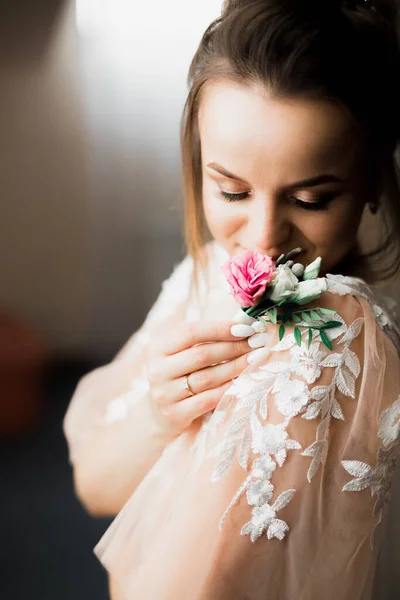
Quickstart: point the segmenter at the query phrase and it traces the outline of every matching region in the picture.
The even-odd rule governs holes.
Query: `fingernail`
[[[251,352],[247,355],[247,361],[249,364],[253,362],[259,356],[263,353],[265,353],[265,347],[261,348],[258,348],[258,349]]]
[[[241,309],[234,315],[233,320],[238,322],[239,323],[248,325],[252,325],[255,321],[255,319],[251,317]]]
[[[243,324],[236,324],[231,327],[231,334],[236,337],[248,337],[253,334],[254,334],[254,330],[251,326]]]
[[[264,346],[265,346],[267,339],[267,334],[263,333],[257,333],[248,338],[248,343],[251,348],[260,348]]]

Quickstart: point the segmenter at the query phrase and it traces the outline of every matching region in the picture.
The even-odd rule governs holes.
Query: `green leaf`
[[[312,319],[316,320],[320,320],[320,316],[313,310],[311,310],[310,315]]]
[[[295,327],[294,330],[294,336],[298,346],[301,346],[302,339],[300,329],[297,327]]]
[[[332,350],[332,346],[331,342],[328,337],[326,333],[322,330],[320,332],[321,339],[324,344],[328,349]]]
[[[269,322],[270,321],[268,321],[262,317],[259,317],[258,319],[263,325],[267,326]]]
[[[297,322],[301,322],[301,320],[299,316],[297,314],[293,313],[292,316],[293,321],[299,323]]]
[[[317,311],[318,309],[321,313],[326,314],[332,314],[336,312],[336,311],[331,309],[325,308],[318,308]]]
[[[303,320],[306,321],[311,321],[311,317],[305,312],[303,311],[301,314]]]
[[[285,332],[285,328],[283,324],[281,324],[279,328],[279,341],[281,341],[283,337]]]
[[[343,325],[342,324],[342,323],[338,321],[329,321],[320,326],[317,327],[320,329],[328,329]]]
[[[275,324],[277,323],[277,309],[278,308],[274,307],[268,310],[268,314],[270,317],[272,323]]]
[[[264,313],[273,306],[273,302],[268,299],[268,298],[263,300],[258,304],[254,306],[249,307],[245,309],[241,308],[251,317],[256,318]]]
[[[291,324],[293,309],[292,305],[288,305],[284,307],[283,317],[282,318],[282,322],[285,324]]]
[[[313,336],[312,330],[310,327],[308,335],[308,347],[309,349],[313,338]]]

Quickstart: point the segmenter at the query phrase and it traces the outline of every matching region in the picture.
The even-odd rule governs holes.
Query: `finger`
[[[230,388],[233,382],[229,381],[217,388],[200,393],[190,397],[174,405],[175,419],[177,422],[190,423],[210,410],[214,410],[226,391]]]
[[[247,356],[250,354],[248,353],[237,358],[218,365],[190,373],[187,377],[189,386],[193,394],[197,395],[211,389],[218,388],[227,382],[239,376],[248,366]],[[175,380],[176,388],[175,396],[182,400],[186,399],[190,395],[185,386],[185,377]]]
[[[231,331],[231,327],[237,327],[238,323],[227,321],[211,321],[203,322],[199,321],[185,324],[178,328],[176,336],[172,339],[170,335],[162,341],[160,349],[163,354],[168,355],[172,355],[199,344],[210,342],[228,342],[236,341],[240,338],[245,338],[253,334],[254,330],[249,325],[240,325],[239,333],[243,333],[243,335],[234,335]]]
[[[166,358],[163,365],[166,375],[170,378],[175,379],[183,376],[187,374],[207,368],[225,361],[229,361],[248,353],[251,349],[247,339],[233,342],[222,342],[203,344],[198,345]]]

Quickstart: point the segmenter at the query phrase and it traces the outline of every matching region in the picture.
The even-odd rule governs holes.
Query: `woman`
[[[399,272],[400,197],[394,156],[399,136],[399,55],[393,7],[388,3],[279,0],[236,0],[224,4],[222,15],[207,29],[192,62],[189,75],[190,90],[182,121],[182,148],[188,255],[171,275],[143,325],[111,363],[83,377],[77,388],[65,420],[78,497],[95,516],[119,514],[95,550],[113,578],[112,598],[130,600],[262,600],[350,600],[371,598],[393,475],[399,453],[400,374],[398,330],[390,310],[372,286]],[[314,336],[309,346],[296,339],[294,327],[287,327],[283,339],[278,325],[251,319],[236,324],[238,305],[220,268],[231,258],[240,261],[244,251],[254,251],[275,261],[294,248],[302,248],[296,259],[300,273],[320,256],[326,291],[306,307],[330,311],[338,325]],[[380,245],[364,255],[359,240],[361,218],[369,211],[381,219],[383,235]]]

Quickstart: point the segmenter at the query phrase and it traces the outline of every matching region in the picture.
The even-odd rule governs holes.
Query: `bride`
[[[393,8],[388,0],[306,0],[232,0],[224,4],[221,16],[208,27],[192,60],[181,132],[187,255],[170,276],[144,323],[110,363],[84,376],[77,387],[64,421],[78,497],[92,515],[118,515],[94,550],[112,578],[112,600],[368,600],[379,593],[378,559],[384,535],[392,482],[400,450],[400,338],[391,305],[377,291],[398,272],[400,252],[400,196],[395,155],[400,129],[399,55]],[[287,323],[284,304],[261,321],[249,308],[279,280],[281,297],[293,299],[294,283],[307,275],[321,283],[320,293],[302,304],[293,323]],[[382,237],[368,253],[360,242],[362,217],[381,223]],[[259,287],[257,264],[268,264],[273,276]],[[293,261],[285,255],[297,247]]]

